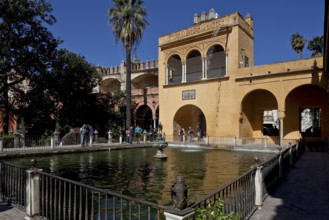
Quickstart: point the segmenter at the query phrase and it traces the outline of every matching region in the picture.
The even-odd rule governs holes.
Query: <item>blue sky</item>
[[[158,37],[186,28],[193,25],[193,15],[204,11],[208,12],[213,7],[220,17],[238,11],[244,18],[248,13],[254,18],[254,31],[255,65],[269,64],[282,61],[295,60],[299,58],[292,49],[290,43],[291,35],[297,32],[309,40],[316,36],[322,36],[324,23],[324,0],[144,0],[144,5],[148,11],[147,19],[149,24],[146,28],[143,38],[136,51],[139,60],[153,60],[158,58]],[[120,61],[125,59],[125,54],[121,43],[116,41],[112,33],[111,27],[108,22],[109,17],[106,10],[114,5],[111,0],[47,0],[53,7],[53,14],[58,22],[49,28],[54,36],[63,40],[62,47],[83,56],[92,64],[108,67],[119,65]],[[310,58],[310,52],[304,47],[303,58]]]

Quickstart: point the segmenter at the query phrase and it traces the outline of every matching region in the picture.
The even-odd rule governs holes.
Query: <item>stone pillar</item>
[[[94,131],[95,139],[95,143],[99,142],[98,141],[98,131],[96,130]]]
[[[145,130],[143,133],[143,142],[145,145],[147,137],[147,132]]]
[[[182,220],[187,219],[195,213],[195,211],[191,209],[190,212],[185,212],[187,213],[183,212],[179,213],[180,212],[172,213],[171,212],[167,210],[164,212],[165,218],[167,220]]]
[[[20,139],[21,135],[19,131],[15,131],[14,134],[14,148],[19,148],[20,146]]]
[[[267,146],[268,140],[268,136],[266,134],[264,140],[264,146],[266,150],[267,148],[268,144]]]
[[[51,137],[51,149],[54,149],[54,139],[55,138]]]
[[[89,146],[92,147],[93,145],[93,138],[94,137],[90,136],[89,141]]]
[[[112,143],[112,133],[110,130],[108,133],[108,144]]]
[[[26,170],[27,177],[26,175],[26,214],[25,219],[30,220],[32,220],[39,217],[41,213],[40,212],[40,179],[40,174],[36,171],[42,171],[42,169],[30,168],[32,169]]]
[[[255,205],[258,206],[258,209],[261,209],[261,207],[263,204],[263,174],[262,169],[263,167],[261,166],[256,168],[255,179]]]
[[[119,143],[122,144],[123,138],[122,134],[120,134],[119,139]]]
[[[0,138],[0,152],[3,152],[3,139]]]
[[[54,138],[54,144],[56,147],[59,143],[59,131],[57,130],[55,130],[54,134],[53,132]]]

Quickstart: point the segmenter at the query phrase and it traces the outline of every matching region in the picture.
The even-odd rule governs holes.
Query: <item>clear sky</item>
[[[220,17],[231,13],[238,12],[244,17],[249,13],[254,18],[254,31],[255,65],[269,64],[282,61],[295,60],[299,58],[296,52],[292,50],[290,42],[292,34],[299,33],[308,40],[314,37],[323,35],[324,19],[324,0],[144,0],[144,5],[148,11],[147,19],[149,24],[146,28],[143,38],[136,51],[137,57],[142,61],[158,59],[158,37],[189,27],[193,25],[193,17],[196,12],[200,15],[203,11],[208,12],[212,7]],[[121,60],[125,60],[125,54],[121,43],[116,41],[112,33],[111,27],[108,22],[109,17],[107,13],[108,8],[115,6],[111,0],[47,0],[53,7],[53,14],[58,22],[49,28],[54,36],[63,40],[62,47],[85,57],[89,63],[106,67],[116,66],[120,64]],[[310,53],[305,46],[303,53],[303,58],[310,58]]]

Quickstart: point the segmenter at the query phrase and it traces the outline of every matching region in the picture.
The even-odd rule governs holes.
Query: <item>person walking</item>
[[[182,143],[183,141],[184,132],[183,128],[180,128],[178,133],[179,137],[179,139]]]

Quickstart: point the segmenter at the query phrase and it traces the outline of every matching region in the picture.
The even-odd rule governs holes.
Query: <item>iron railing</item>
[[[40,203],[40,216],[45,219],[143,219],[164,219],[164,212],[171,208],[154,203],[109,191],[70,180],[34,169],[32,175],[39,175],[40,183],[39,197]],[[284,173],[287,172],[304,150],[303,144],[299,143],[281,151],[281,152],[265,163],[257,164],[247,172],[222,187],[214,192],[189,205],[188,209],[207,208],[209,204],[215,204],[219,198],[224,202],[224,213],[235,212],[241,219],[248,219],[258,206],[255,205],[256,187],[256,183],[255,178],[257,170],[262,169],[262,180],[265,187],[261,187],[263,192],[261,193],[263,201],[267,197],[268,193],[273,190]],[[6,162],[0,161],[0,195],[3,200],[9,202],[22,209],[26,208],[27,172],[24,168]]]
[[[167,207],[163,206],[143,200],[123,195],[107,190],[94,187],[74,181],[43,172],[37,172],[40,174],[41,182],[41,186],[40,201],[44,201],[41,204],[41,216],[45,219],[99,219],[97,220],[106,219],[156,219],[158,220],[163,219],[163,212]]]

